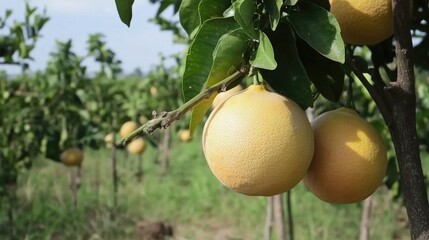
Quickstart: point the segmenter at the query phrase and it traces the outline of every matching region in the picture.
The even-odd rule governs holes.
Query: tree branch
[[[222,91],[227,86],[233,82],[237,79],[249,73],[250,69],[250,65],[243,65],[239,70],[235,72],[231,75],[218,83],[212,86],[207,88],[196,96],[185,103],[177,109],[169,112],[162,112],[158,115],[155,111],[153,114],[155,119],[150,120],[133,132],[128,136],[121,140],[121,144],[125,145],[137,136],[144,133],[149,134],[153,133],[154,130],[158,128],[167,128],[172,122],[181,118],[184,114],[204,100],[209,98],[213,93]]]
[[[382,114],[383,118],[388,126],[391,124],[392,120],[392,116],[387,106],[387,104],[384,98],[383,99],[383,95],[378,92],[377,91],[366,78],[357,66],[354,61],[351,57],[346,55],[346,62],[344,63],[350,67],[352,71],[361,82],[367,90],[377,105],[381,114]]]

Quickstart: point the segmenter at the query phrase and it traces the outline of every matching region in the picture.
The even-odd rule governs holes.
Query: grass
[[[118,207],[115,212],[112,208],[112,186],[110,152],[106,150],[96,151],[86,151],[85,160],[82,172],[82,183],[79,191],[77,208],[73,208],[69,186],[70,172],[75,170],[56,163],[44,160],[37,160],[32,170],[21,175],[15,205],[15,226],[18,239],[136,239],[136,223],[143,220],[155,220],[173,225],[174,239],[262,239],[266,207],[266,197],[250,197],[235,193],[221,186],[210,171],[202,154],[198,136],[191,143],[174,142],[171,151],[171,164],[167,174],[163,177],[161,167],[154,160],[158,152],[151,147],[144,155],[144,173],[143,182],[138,182],[135,177],[137,161],[133,155],[127,161],[120,152],[118,162],[120,181],[118,197]],[[358,239],[361,213],[361,204],[342,205],[332,205],[319,201],[300,184],[292,190],[292,199],[295,234],[296,240],[319,239]],[[375,193],[371,221],[371,239],[409,239],[406,217],[404,209],[399,202],[392,201],[388,190],[382,187]],[[2,204],[0,216],[0,239],[7,239],[6,205]]]

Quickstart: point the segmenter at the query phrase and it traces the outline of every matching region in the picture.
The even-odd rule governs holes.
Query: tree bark
[[[419,151],[419,144],[417,139],[416,120],[416,99],[413,60],[413,49],[410,31],[409,0],[392,0],[394,17],[394,30],[396,38],[397,80],[388,86],[387,92],[390,96],[392,103],[392,121],[389,125],[388,123],[398,162],[400,174],[400,183],[402,186],[405,204],[410,223],[411,239],[429,239],[429,207],[428,198],[426,190]]]

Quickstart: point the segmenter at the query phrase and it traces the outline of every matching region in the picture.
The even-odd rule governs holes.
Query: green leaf
[[[121,21],[129,27],[132,17],[132,6],[134,2],[134,0],[115,0],[117,10],[120,17]]]
[[[175,0],[162,0],[160,4],[158,9],[156,13],[156,17],[159,17],[170,5],[174,4]]]
[[[299,2],[299,11],[290,11],[288,19],[294,28],[297,34],[313,48],[325,57],[337,62],[344,63],[345,59],[345,50],[344,43],[341,37],[339,25],[334,16],[329,12],[323,8],[313,3],[306,1]]]
[[[217,1],[209,0],[202,0],[199,5],[198,7],[198,11],[200,18],[200,22],[202,23],[205,21],[210,19],[219,17],[223,17],[224,12],[231,6],[231,0],[215,0]]]
[[[273,70],[277,67],[277,63],[274,56],[274,52],[273,47],[271,44],[270,40],[265,33],[261,32],[260,34],[259,45],[257,49],[256,53],[253,59],[250,60],[250,62],[254,67],[262,69]]]
[[[285,4],[289,6],[293,6],[296,5],[296,2],[297,4],[298,0],[286,0]]]
[[[311,90],[311,84],[304,68],[299,58],[296,45],[296,40],[293,32],[289,25],[281,22],[275,32],[270,31],[266,33],[272,44],[273,42],[275,58],[278,65],[276,69],[271,71],[261,69],[261,73],[264,78],[274,90],[298,103],[302,107],[311,107],[313,104],[313,98]]]
[[[259,39],[258,34],[254,27],[253,20],[254,13],[256,8],[254,4],[253,0],[239,0],[233,3],[234,11],[234,17],[235,19],[249,36],[256,40]]]
[[[180,6],[179,11],[179,17],[180,23],[189,36],[191,36],[193,31],[194,31],[201,25],[200,18],[198,11],[198,7],[200,3],[203,0],[183,0]]]
[[[190,37],[192,40],[194,37],[194,35],[199,27],[207,20],[219,17],[223,17],[223,12],[231,6],[231,2],[228,0],[220,0],[216,1],[208,0],[183,0],[180,7],[179,12],[179,16],[180,22],[182,26]]]
[[[265,6],[265,8],[269,15],[270,25],[272,30],[274,31],[279,23],[281,15],[281,7],[283,3],[283,0],[266,0],[265,2],[264,0]]]
[[[297,39],[297,44],[298,50],[302,63],[305,68],[308,75],[310,79],[313,83],[322,96],[331,101],[336,102],[338,101],[340,97],[343,90],[345,74],[342,64],[336,62],[324,57],[308,45],[305,41],[301,39]]]
[[[219,82],[229,76],[243,64],[243,54],[246,50],[248,46],[248,42],[249,38],[241,28],[236,30],[222,36],[219,41],[213,53],[213,63],[206,85],[209,87]],[[192,136],[196,128],[210,108],[216,94],[213,94],[210,98],[203,101],[194,108],[191,116],[190,127],[189,127],[191,136]]]
[[[198,94],[201,91],[204,84],[207,80],[213,64],[213,53],[219,40],[223,35],[240,28],[236,21],[231,17],[227,18],[217,18],[208,20],[204,23],[196,34],[195,38],[191,44],[188,50],[182,84],[184,100],[187,101]]]

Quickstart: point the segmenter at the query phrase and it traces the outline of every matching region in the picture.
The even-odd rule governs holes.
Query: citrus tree
[[[185,103],[175,110],[161,115],[145,124],[125,139],[125,143],[140,133],[151,133],[156,128],[166,128],[175,120],[182,117],[187,111],[191,111],[190,129],[192,134],[209,109],[215,94],[236,85],[246,75],[255,75],[255,83],[265,82],[276,92],[295,102],[303,109],[311,108],[319,95],[333,102],[340,102],[353,109],[353,92],[364,89],[354,87],[353,80],[360,81],[377,107],[391,136],[399,169],[399,179],[410,223],[412,239],[429,239],[429,205],[419,151],[420,144],[416,128],[416,98],[414,66],[427,69],[428,49],[428,1],[394,0],[390,1],[290,0],[248,0],[224,1],[194,0],[172,1],[159,1],[159,13],[171,4],[178,11],[181,25],[186,32],[190,41],[182,81],[182,90]],[[117,8],[122,21],[129,25],[131,20],[133,0],[123,1],[116,0]],[[368,49],[370,53],[368,60],[360,56],[361,49]],[[239,95],[235,95],[224,102],[223,106],[230,106]],[[281,142],[267,140],[271,149]],[[277,116],[268,116],[264,123]],[[380,177],[376,176],[373,183],[377,184]],[[340,98],[346,90],[346,99]],[[376,147],[375,152],[384,150]],[[238,147],[235,151],[244,151]],[[356,186],[362,183],[352,182]],[[307,150],[312,147],[307,143]],[[202,145],[205,152],[207,146]],[[420,112],[418,116],[424,118]]]

